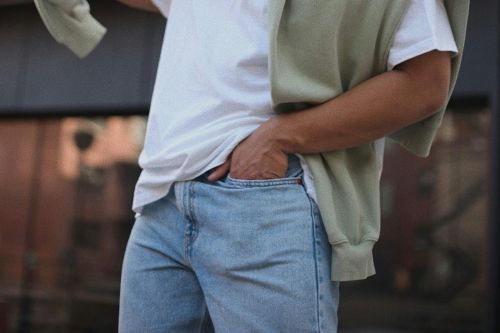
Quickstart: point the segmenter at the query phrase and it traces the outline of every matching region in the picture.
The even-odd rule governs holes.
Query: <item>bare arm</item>
[[[364,82],[343,94],[322,104],[303,111],[277,116],[262,125],[234,150],[230,160],[215,170],[210,179],[218,179],[230,170],[233,177],[248,179],[271,178],[284,175],[286,169],[287,153],[308,153],[323,152],[352,147],[367,143],[396,131],[431,115],[446,102],[449,87],[451,67],[449,52],[432,51],[404,62],[391,71],[383,73]]]
[[[117,0],[120,2],[130,7],[143,10],[160,13],[159,9],[155,6],[151,0]]]
[[[364,82],[341,96],[315,107],[304,113],[299,112],[277,118],[266,125],[272,128],[273,138],[285,152],[304,153],[321,152],[352,147],[375,140],[427,117],[431,115],[436,111],[446,102],[449,86],[450,74],[450,55],[446,52],[433,51],[404,62],[391,71],[384,73]]]

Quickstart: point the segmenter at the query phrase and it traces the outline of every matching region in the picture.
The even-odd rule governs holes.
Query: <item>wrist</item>
[[[296,136],[292,135],[293,131],[291,124],[287,121],[287,117],[284,115],[279,115],[270,119],[263,127],[266,136],[273,146],[285,153],[294,153],[296,144]]]

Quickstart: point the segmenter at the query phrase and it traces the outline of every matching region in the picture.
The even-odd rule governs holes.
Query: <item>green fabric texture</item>
[[[80,58],[83,58],[93,51],[95,47],[99,44],[106,32],[106,28],[91,16],[89,4],[86,0],[34,0],[37,9],[43,21],[49,32],[57,42],[65,45],[76,55]]]
[[[269,0],[269,64],[273,109],[278,113],[301,110],[313,105],[326,102],[370,78],[386,71],[388,55],[394,35],[409,4],[409,0]],[[331,281],[344,281],[364,279],[375,273],[372,249],[380,234],[380,199],[379,178],[374,143],[369,143],[358,147],[318,154],[306,154],[305,158],[314,177],[319,207],[332,249]],[[440,124],[445,106],[439,112],[424,120],[388,136],[418,156],[427,156],[436,131]],[[449,92],[450,96],[457,78],[463,51],[469,4],[469,0],[444,0],[459,52],[452,62],[452,78]]]

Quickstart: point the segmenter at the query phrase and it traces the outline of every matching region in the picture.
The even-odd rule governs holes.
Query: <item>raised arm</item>
[[[143,10],[148,11],[159,13],[160,13],[160,10],[155,6],[151,0],[117,0],[120,2],[130,7]]]

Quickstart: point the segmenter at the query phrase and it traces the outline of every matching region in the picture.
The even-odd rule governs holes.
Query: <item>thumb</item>
[[[206,178],[210,181],[215,181],[219,179],[225,175],[229,171],[231,162],[230,159],[228,159],[222,164],[215,168],[215,170]]]

